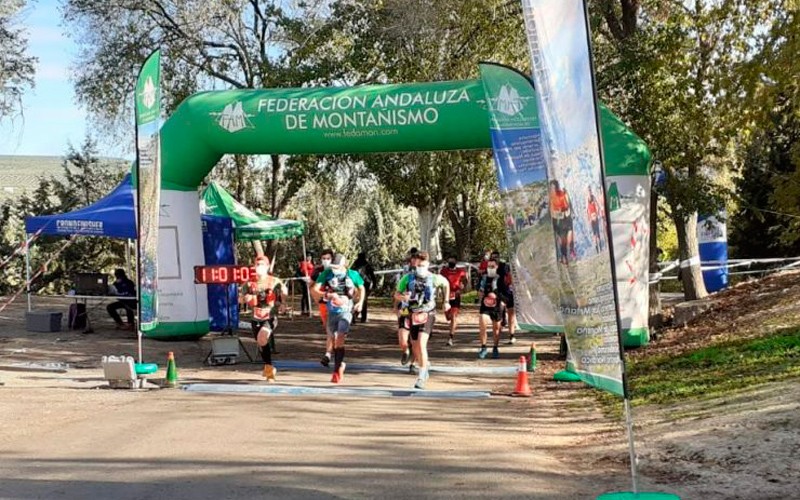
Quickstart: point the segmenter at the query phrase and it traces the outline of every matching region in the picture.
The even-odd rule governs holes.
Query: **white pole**
[[[629,451],[631,466],[632,486],[634,495],[638,493],[637,467],[633,431],[633,423],[632,408],[627,393],[624,402],[626,420],[626,424],[629,444]]]
[[[24,231],[25,259],[25,275],[26,285],[27,307],[28,312],[32,311],[30,288],[30,251],[29,247],[32,242],[28,240],[29,235]]]

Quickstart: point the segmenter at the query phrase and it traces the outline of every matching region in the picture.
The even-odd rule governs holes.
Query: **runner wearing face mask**
[[[332,358],[333,346],[333,340],[327,336],[327,308],[324,299],[320,298],[318,301],[318,305],[324,334],[326,335],[326,351],[320,362],[324,367],[328,367]],[[334,253],[331,249],[324,249],[321,254],[320,265],[316,268],[312,278],[312,286],[324,272],[330,268]]]
[[[360,275],[355,271],[347,269],[346,261],[343,255],[337,254],[333,259],[329,269],[322,273],[312,289],[314,295],[324,299],[328,310],[327,329],[327,336],[333,339],[334,371],[331,379],[331,383],[339,383],[343,378],[346,365],[344,361],[346,336],[349,332],[354,313],[358,313],[362,306],[365,295],[364,283]]]
[[[429,268],[429,258],[427,252],[419,252],[414,272],[403,276],[397,286],[395,297],[399,302],[407,305],[409,313],[405,321],[405,328],[411,337],[414,357],[419,370],[418,378],[415,384],[415,388],[423,390],[429,377],[427,345],[435,320],[435,300],[436,287],[434,283],[434,277]]]
[[[398,321],[398,343],[401,350],[401,365],[407,365],[411,359],[411,348],[409,344],[409,330],[407,326],[407,319],[409,315],[409,311],[408,304],[404,302],[395,294],[393,297],[393,301],[397,309]],[[403,274],[400,281],[410,273],[413,273],[418,262],[418,256],[416,248],[411,248],[415,252],[410,254],[404,269],[406,269]],[[408,371],[413,371],[413,361]]]
[[[258,345],[260,354],[264,363],[263,375],[270,383],[275,381],[277,371],[272,364],[272,352],[270,344],[270,338],[273,334],[277,324],[276,307],[281,301],[281,292],[283,285],[282,281],[270,274],[269,258],[265,256],[256,257],[255,268],[257,278],[255,282],[248,283],[244,301],[253,309],[253,318],[251,322],[252,331]]]
[[[499,358],[499,349],[498,349],[500,334],[501,320],[502,316],[500,299],[498,295],[498,264],[496,260],[490,258],[487,264],[487,272],[481,279],[478,289],[478,298],[480,302],[479,317],[479,332],[481,344],[481,348],[478,355],[479,359],[484,359],[488,356],[487,341],[487,328],[489,323],[491,323],[494,342],[493,351],[493,358]]]
[[[461,291],[465,288],[467,281],[466,271],[462,268],[458,268],[455,256],[449,256],[446,266],[442,267],[439,274],[449,282],[449,293],[445,300],[448,301],[450,308],[445,314],[446,319],[450,322],[449,338],[446,346],[453,347],[454,337],[458,322],[458,317],[461,305]]]

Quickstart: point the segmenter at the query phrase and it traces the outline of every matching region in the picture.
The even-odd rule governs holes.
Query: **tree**
[[[597,28],[596,51],[599,90],[611,108],[625,119],[643,138],[668,174],[664,192],[678,236],[680,260],[690,265],[682,274],[685,296],[690,300],[706,295],[699,264],[696,229],[697,213],[714,213],[723,205],[726,194],[715,182],[716,172],[739,167],[734,145],[748,125],[748,115],[742,101],[744,66],[754,55],[753,42],[781,0],[758,2],[744,2],[737,0],[618,0],[602,0],[594,4],[594,24]]]
[[[132,95],[138,70],[149,53],[157,47],[163,47],[162,82],[166,113],[170,112],[187,97],[202,88],[231,88],[294,87],[331,82],[338,73],[320,61],[316,54],[330,41],[326,34],[326,0],[285,1],[275,0],[212,0],[200,2],[192,0],[67,0],[64,7],[64,19],[82,50],[76,65],[76,96],[99,121],[102,127],[123,131],[131,138]],[[285,156],[271,155],[269,169],[249,168],[242,157],[233,158],[236,192],[240,195],[252,181],[245,178],[248,173],[260,172],[267,180],[261,193],[270,215],[277,218],[297,189],[285,191],[283,201],[278,192],[295,177]]]
[[[527,59],[520,5],[515,2],[495,0],[400,0],[372,1],[340,0],[332,4],[334,31],[343,42],[347,58],[336,60],[342,53],[341,49],[330,56],[342,70],[348,83],[430,81],[477,77],[478,63],[483,60],[500,60],[518,66]],[[418,209],[421,248],[427,250],[437,259],[440,255],[439,231],[447,208],[454,199],[453,187],[462,171],[461,157],[459,153],[445,152],[441,153],[421,153],[363,158],[365,163],[400,203],[408,204]]]
[[[15,18],[25,5],[25,0],[4,0],[0,5],[0,58],[0,120],[22,112],[22,97],[25,91],[33,88],[36,58],[26,54],[28,41],[23,30],[15,26]]]

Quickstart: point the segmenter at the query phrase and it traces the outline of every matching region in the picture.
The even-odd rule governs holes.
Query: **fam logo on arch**
[[[255,128],[249,119],[255,115],[245,113],[241,101],[236,102],[227,104],[221,113],[215,112],[210,113],[211,116],[218,117],[217,122],[220,127],[232,133],[248,128]]]

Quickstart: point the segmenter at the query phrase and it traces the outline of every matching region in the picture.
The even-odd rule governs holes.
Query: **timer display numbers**
[[[204,266],[194,266],[194,282],[197,284],[243,284],[254,280],[256,276],[254,267],[245,265],[204,265]]]

